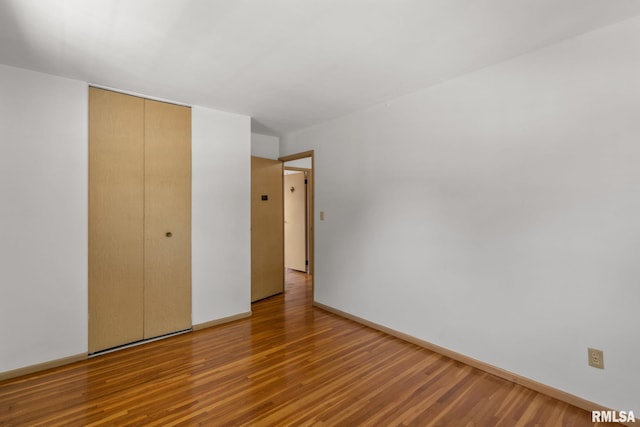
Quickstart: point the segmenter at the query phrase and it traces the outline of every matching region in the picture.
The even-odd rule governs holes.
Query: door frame
[[[277,159],[284,163],[295,160],[307,158],[311,158],[311,168],[308,172],[308,177],[307,196],[309,201],[308,224],[309,236],[308,234],[309,259],[308,274],[311,274],[312,292],[313,298],[315,301],[314,288],[315,256],[314,257],[315,247],[315,229],[314,225],[315,217],[315,190],[314,186],[315,178],[315,171],[314,150],[307,151],[280,157]]]

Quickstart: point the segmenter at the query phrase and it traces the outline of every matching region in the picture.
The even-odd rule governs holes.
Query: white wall
[[[325,222],[316,218],[316,262],[315,295],[317,301],[610,407],[640,412],[640,343],[638,339],[640,281],[640,21],[639,17],[565,42],[286,137],[281,144],[282,155],[315,149],[316,213],[326,211]],[[605,371],[587,367],[587,346],[604,349]]]
[[[255,133],[251,133],[251,156],[261,157],[276,160],[279,156],[279,148],[280,138],[272,136]]]
[[[85,83],[0,65],[0,372],[87,352],[87,217],[88,213],[87,176],[87,87]]]
[[[305,158],[288,161],[284,163],[285,167],[292,167],[308,169],[312,169],[312,159],[311,157],[307,157]]]
[[[250,254],[250,153],[251,141],[249,117],[195,107],[192,110],[192,146],[193,154],[192,173],[193,177],[192,254],[193,323],[198,324],[251,311],[250,300],[251,273]]]
[[[88,213],[88,91],[86,83],[0,65],[0,242],[0,372],[85,353],[88,347],[87,301]],[[194,107],[192,111],[193,192],[192,207],[192,264],[193,323],[197,324],[250,312],[250,117]]]

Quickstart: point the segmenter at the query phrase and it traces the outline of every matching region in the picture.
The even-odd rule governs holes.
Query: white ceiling
[[[639,0],[0,0],[0,63],[82,80],[89,83],[180,102],[250,115],[258,132],[281,135],[414,91],[591,30],[640,14]]]

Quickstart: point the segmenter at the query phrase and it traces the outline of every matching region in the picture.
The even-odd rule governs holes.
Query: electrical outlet
[[[594,368],[604,369],[604,366],[603,351],[598,349],[588,348],[588,362],[589,366],[596,367]]]

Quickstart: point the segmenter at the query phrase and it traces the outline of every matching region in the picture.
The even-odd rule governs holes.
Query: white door
[[[306,237],[306,200],[307,188],[305,172],[299,171],[286,171],[291,173],[284,175],[284,203],[285,207],[284,220],[285,248],[285,267],[296,270],[306,272],[307,270]]]

